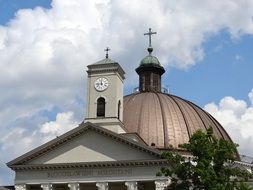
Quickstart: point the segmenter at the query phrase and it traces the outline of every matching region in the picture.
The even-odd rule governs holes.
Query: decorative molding
[[[106,182],[97,182],[96,185],[98,188],[98,190],[108,190],[108,183]]]
[[[125,79],[124,75],[125,73],[121,66],[116,62],[114,63],[100,63],[102,64],[97,63],[90,65],[87,66],[88,68],[87,72],[89,75],[93,74],[97,74],[107,72],[116,72],[114,71],[118,72],[118,73],[122,79]]]
[[[26,190],[26,184],[16,184],[15,186],[15,190]]]
[[[249,167],[253,167],[253,163],[249,163],[240,161],[234,161],[235,163],[241,165]]]
[[[45,154],[50,151],[63,144],[70,141],[74,138],[78,137],[83,134],[87,132],[88,130],[92,130],[96,132],[105,136],[107,136],[117,141],[121,142],[141,151],[146,152],[150,154],[155,156],[160,157],[161,152],[158,150],[147,146],[137,142],[132,141],[125,137],[103,128],[97,126],[89,122],[85,122],[87,123],[82,123],[76,128],[52,140],[45,144],[44,144],[37,148],[15,159],[8,163],[7,164],[10,168],[14,168],[15,165],[22,165],[35,158]]]
[[[127,181],[129,182],[125,182],[126,187],[127,185],[127,190],[138,190],[138,185],[136,181]]]
[[[142,160],[122,161],[117,161],[97,162],[77,163],[70,163],[50,164],[42,164],[34,165],[36,164],[28,165],[15,165],[11,166],[12,169],[16,171],[27,170],[39,170],[58,169],[66,169],[85,168],[91,168],[110,167],[117,167],[144,166],[163,166],[169,164],[167,160],[165,159],[160,159],[158,160]]]

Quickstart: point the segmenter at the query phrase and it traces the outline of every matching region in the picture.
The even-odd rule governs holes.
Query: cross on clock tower
[[[123,87],[124,75],[125,73],[121,66],[116,62],[109,58],[109,54],[108,53],[110,49],[108,47],[105,49],[106,53],[105,59],[104,59],[88,66],[87,74],[88,72],[88,87],[86,117],[85,121],[89,121],[117,133],[122,133],[126,132],[122,123],[123,119]]]

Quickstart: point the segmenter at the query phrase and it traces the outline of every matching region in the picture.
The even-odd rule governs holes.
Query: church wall
[[[112,182],[132,180],[133,181],[142,181],[149,180],[147,181],[158,179],[156,176],[156,172],[160,169],[161,166],[150,166],[140,167],[134,166],[136,167],[104,167],[100,168],[66,169],[43,170],[17,171],[16,174],[15,184],[20,184],[24,183],[29,184],[54,183],[66,183],[79,181],[80,183],[89,182],[93,183],[99,181],[105,181]]]

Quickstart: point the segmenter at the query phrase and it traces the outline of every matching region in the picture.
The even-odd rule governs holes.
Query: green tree
[[[167,188],[170,189],[180,190],[187,189],[192,189],[197,190],[201,189],[208,190],[248,190],[252,188],[243,182],[247,181],[251,177],[250,173],[244,170],[238,169],[235,165],[234,161],[236,160],[237,156],[236,145],[227,140],[221,139],[217,139],[213,134],[212,128],[208,128],[207,133],[205,133],[199,130],[191,136],[189,143],[184,144],[179,146],[192,155],[187,158],[185,157],[175,151],[168,151],[163,153],[162,157],[168,159],[169,166],[160,169],[162,170],[156,174],[158,175],[171,176],[171,185]]]

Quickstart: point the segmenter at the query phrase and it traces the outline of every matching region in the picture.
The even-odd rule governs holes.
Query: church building
[[[7,163],[8,167],[15,171],[15,190],[138,190],[163,190],[170,184],[170,178],[156,175],[160,168],[167,165],[167,161],[161,158],[162,151],[167,150],[173,147],[187,157],[188,153],[179,148],[180,144],[187,143],[192,134],[199,129],[205,131],[211,126],[216,137],[225,139],[232,142],[230,137],[218,121],[208,113],[192,102],[168,93],[162,88],[161,77],[166,71],[157,58],[153,54],[153,49],[151,45],[151,35],[156,33],[150,30],[145,35],[149,36],[148,55],[142,59],[135,72],[139,75],[139,89],[131,94],[124,96],[123,91],[124,86],[125,72],[119,63],[109,58],[107,49],[106,57],[98,62],[88,65],[87,100],[86,116],[83,122],[78,126],[73,126],[73,129],[62,135]],[[253,165],[238,161],[237,164],[251,172]]]

